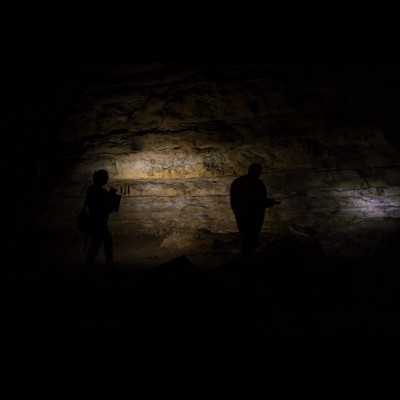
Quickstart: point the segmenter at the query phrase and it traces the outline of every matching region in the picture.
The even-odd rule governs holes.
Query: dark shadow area
[[[400,334],[399,255],[399,230],[382,240],[386,247],[372,257],[336,258],[326,256],[319,245],[303,235],[303,242],[292,237],[272,243],[260,252],[222,264],[205,272],[183,255],[151,269],[140,269],[133,265],[120,268],[111,275],[99,268],[87,279],[82,279],[83,265],[68,265],[53,256],[66,253],[56,251],[54,243],[47,236],[55,236],[53,228],[41,236],[41,216],[48,212],[45,201],[59,182],[65,181],[72,164],[78,162],[85,148],[96,145],[105,132],[95,133],[70,144],[60,142],[56,133],[66,118],[79,112],[81,99],[88,87],[103,83],[123,86],[131,75],[108,75],[116,67],[111,64],[67,64],[2,64],[0,128],[2,132],[1,173],[3,191],[0,202],[2,226],[0,284],[0,334],[19,336],[99,336],[104,335],[127,336],[239,336],[396,336]],[[245,82],[251,93],[262,96],[263,88],[257,89],[258,81],[267,78],[278,81],[267,90],[280,92],[297,114],[314,115],[314,110],[320,110],[324,126],[332,128],[366,126],[380,126],[387,141],[394,146],[399,146],[400,77],[398,64],[326,65],[297,64],[264,66],[251,64],[221,66],[210,64],[198,65],[199,71],[180,76],[185,66],[172,64],[143,75],[145,87],[150,82],[181,85],[182,81],[228,83]],[[202,122],[200,118],[198,123],[191,120],[182,129],[199,129],[199,134],[225,132],[220,139],[229,147],[236,139],[236,127],[220,119]],[[218,241],[204,229],[195,236],[196,244],[213,243],[213,258],[232,251],[231,241]],[[113,132],[128,140],[131,152],[143,151],[138,137],[149,132],[145,126],[138,132],[118,125]],[[278,139],[292,128],[283,112],[284,123],[278,118],[271,123]],[[305,141],[315,158],[323,158],[319,142],[311,137]],[[252,118],[263,114],[259,102],[249,103]],[[351,242],[338,234],[339,244],[356,247],[358,237],[351,237]],[[361,160],[360,173],[369,186],[368,164]],[[397,186],[397,175],[388,175],[388,183],[382,178],[384,188]],[[399,215],[383,221],[397,220]]]
[[[2,270],[1,289],[1,335],[39,335],[100,336],[105,335],[128,336],[239,336],[363,336],[367,335],[396,336],[400,333],[399,296],[400,273],[396,263],[374,258],[344,259],[326,257],[318,248],[310,248],[289,240],[277,243],[263,252],[225,264],[220,267],[204,272],[184,256],[175,258],[149,271],[121,268],[111,276],[100,270],[89,280],[82,280],[80,267],[67,269],[56,265],[36,266],[32,263],[21,266],[10,265]]]

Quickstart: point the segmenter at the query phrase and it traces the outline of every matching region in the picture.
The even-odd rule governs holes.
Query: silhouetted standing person
[[[234,180],[230,188],[230,204],[235,216],[241,239],[241,252],[244,257],[253,253],[258,244],[258,240],[264,220],[265,210],[268,204],[267,197],[267,190],[265,185],[259,178],[262,171],[262,167],[259,163],[252,163],[249,167],[247,175],[242,176]]]
[[[92,272],[94,267],[94,263],[100,248],[104,243],[104,249],[107,271],[112,271],[114,267],[113,260],[112,238],[107,225],[109,214],[114,211],[110,192],[106,191],[103,187],[108,181],[108,172],[105,170],[99,170],[94,173],[93,178],[94,184],[90,186],[87,192],[86,201],[90,222],[90,227],[92,240],[87,255],[85,267],[85,272],[88,273]]]

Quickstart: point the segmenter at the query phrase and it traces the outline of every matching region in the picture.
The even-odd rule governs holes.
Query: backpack
[[[77,228],[74,235],[73,236],[71,241],[71,245],[74,244],[78,234],[78,232],[81,232],[85,237],[85,243],[83,252],[85,254],[90,234],[91,236],[91,227],[90,218],[86,210],[87,201],[87,197],[84,204],[84,205],[82,209],[79,213],[77,217]]]

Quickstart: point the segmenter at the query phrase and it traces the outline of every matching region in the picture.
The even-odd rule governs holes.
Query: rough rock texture
[[[43,222],[48,229],[59,230],[72,229],[94,171],[102,167],[110,172],[109,187],[115,187],[123,197],[120,212],[111,216],[110,225],[116,235],[142,234],[160,235],[166,238],[165,245],[192,246],[197,232],[204,230],[218,234],[236,232],[236,226],[229,204],[229,188],[233,178],[246,173],[249,163],[259,162],[264,166],[262,178],[271,196],[282,203],[267,211],[263,231],[267,237],[297,232],[311,236],[320,243],[328,254],[366,254],[364,250],[389,252],[389,241],[397,240],[400,229],[400,148],[396,142],[385,137],[379,115],[371,113],[368,101],[360,102],[358,91],[350,91],[329,76],[316,77],[293,75],[293,68],[263,64],[229,65],[178,65],[170,64],[140,70],[126,66],[90,87],[83,98],[64,120],[58,137],[63,149],[62,158],[67,168],[48,200]]]

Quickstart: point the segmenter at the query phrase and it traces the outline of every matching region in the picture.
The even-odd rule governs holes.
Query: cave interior
[[[201,63],[197,64],[161,63],[93,64],[70,63],[66,64],[2,64],[2,150],[4,275],[4,308],[4,332],[14,334],[262,334],[296,335],[351,334],[399,334],[398,297],[400,246],[400,66],[396,64]],[[110,215],[109,226],[112,233],[118,276],[106,281],[103,254],[99,252],[96,275],[84,290],[77,282],[84,260],[85,237],[76,231],[76,218],[95,170],[107,169],[110,178],[106,188],[115,188],[122,199],[119,211]],[[259,247],[251,260],[240,258],[240,241],[229,201],[229,188],[234,178],[246,174],[249,164],[259,162],[268,194],[281,203],[266,210]],[[106,292],[112,293],[111,306],[103,316],[87,311],[95,303],[97,311],[108,302]],[[72,315],[78,303],[86,310]],[[51,317],[55,311],[64,315],[56,320]]]

